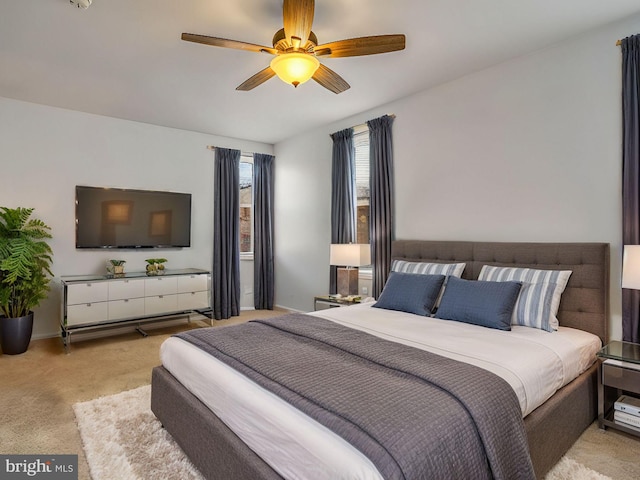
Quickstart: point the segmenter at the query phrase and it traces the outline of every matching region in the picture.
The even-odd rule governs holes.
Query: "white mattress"
[[[171,336],[161,346],[161,360],[167,370],[206,405],[266,462],[283,477],[289,479],[381,479],[380,474],[370,460],[340,437],[234,370],[186,341]],[[551,333],[527,327],[513,326],[510,333],[458,322],[448,321],[374,308],[369,303],[345,308],[334,308],[311,313],[374,335],[479,366],[500,376],[510,384],[516,393],[524,416],[542,404],[560,388],[575,378],[592,364],[601,343],[598,337],[583,331],[562,327],[556,332]]]

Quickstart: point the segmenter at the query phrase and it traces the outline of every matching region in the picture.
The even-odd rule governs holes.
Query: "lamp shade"
[[[270,66],[277,76],[286,83],[292,84],[296,87],[312,78],[314,74],[319,67],[320,63],[316,57],[310,54],[304,53],[291,52],[278,55],[272,59]]]
[[[330,264],[340,266],[357,267],[371,264],[370,245],[368,244],[332,244],[330,251]]]
[[[640,245],[624,245],[622,275],[622,288],[633,289],[640,289]]]

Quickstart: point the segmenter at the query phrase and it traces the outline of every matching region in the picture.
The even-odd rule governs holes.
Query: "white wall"
[[[275,176],[275,217],[274,221],[275,239],[274,243],[276,284],[275,289],[275,304],[287,308],[309,312],[313,306],[313,295],[327,294],[328,286],[330,231],[329,227],[331,186],[330,181],[332,144],[328,134],[307,134],[276,145]]]
[[[211,268],[211,253],[213,206],[213,152],[206,149],[207,144],[253,152],[273,153],[273,146],[265,144],[166,128],[0,98],[0,161],[2,176],[0,183],[0,205],[11,207],[35,207],[34,215],[52,227],[53,238],[50,243],[54,252],[53,272],[57,276],[98,273],[103,272],[108,258],[125,258],[127,271],[144,270],[144,258],[160,255],[168,259],[167,268]],[[108,251],[75,249],[75,185],[135,188],[192,193],[192,244],[191,248],[135,251],[126,250]],[[57,335],[59,331],[60,307],[60,289],[57,280],[49,297],[35,312],[34,338]],[[253,283],[252,262],[242,263],[242,283]],[[253,306],[253,295],[243,295],[242,306]],[[243,287],[243,293],[253,289]]]
[[[634,17],[541,51],[461,78],[275,145],[278,167],[277,184],[300,204],[278,212],[276,227],[277,303],[301,310],[311,310],[313,294],[327,292],[330,233],[330,197],[331,141],[328,134],[387,113],[395,113],[394,138],[396,199],[395,238],[497,241],[609,242],[611,246],[611,338],[621,338],[620,295],[621,220],[621,93],[620,52],[616,40],[640,31],[640,17]],[[316,272],[304,283],[293,272]],[[302,215],[314,217],[315,225],[297,223]],[[293,241],[304,248],[288,250]]]
[[[273,146],[80,113],[0,98],[0,206],[35,206],[37,216],[53,227],[54,270],[55,276],[99,272],[114,252],[78,251],[74,248],[74,186],[78,184],[180,191],[193,193],[192,248],[162,251],[172,267],[210,267],[212,227],[212,153],[204,148],[206,144],[276,154],[276,304],[298,310],[311,310],[313,295],[327,293],[330,232],[331,141],[329,134],[387,113],[395,113],[396,238],[516,241],[602,241],[612,243],[611,290],[612,338],[621,338],[620,302],[621,190],[620,52],[614,41],[640,31],[640,17],[634,17],[526,57],[522,57],[290,139]],[[35,338],[58,333],[60,289],[56,289],[36,312]],[[116,255],[127,260],[127,270],[141,269],[148,252],[124,251]],[[251,265],[242,263],[243,306],[251,305]]]

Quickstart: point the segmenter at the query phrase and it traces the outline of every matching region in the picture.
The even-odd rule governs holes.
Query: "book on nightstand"
[[[614,410],[614,421],[619,424],[623,425],[627,427],[635,430],[640,431],[640,416],[637,416],[630,414],[624,412],[619,410]]]
[[[638,417],[638,420],[640,420],[640,399],[631,396],[623,395],[618,398],[618,399],[614,404],[614,409],[623,413]]]

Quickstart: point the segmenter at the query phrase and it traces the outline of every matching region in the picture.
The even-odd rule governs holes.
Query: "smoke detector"
[[[75,6],[79,8],[86,9],[91,5],[92,1],[93,0],[70,0],[70,3]]]

